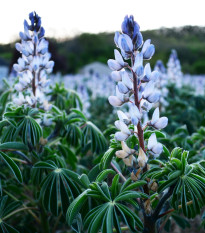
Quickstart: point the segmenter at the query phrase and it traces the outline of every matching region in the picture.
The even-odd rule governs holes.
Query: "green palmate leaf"
[[[13,160],[8,156],[5,153],[1,152],[0,151],[0,156],[2,160],[6,163],[9,168],[15,176],[18,181],[18,182],[22,183],[23,180],[21,172],[19,168]]]
[[[113,179],[111,187],[108,187],[107,183],[103,182],[102,184],[100,183],[94,182],[89,185],[89,188],[74,200],[69,207],[67,213],[67,222],[71,225],[75,218],[81,211],[81,208],[89,196],[93,202],[94,206],[83,218],[84,224],[84,232],[92,233],[93,232],[112,233],[114,228],[119,232],[121,232],[120,225],[121,220],[129,227],[132,232],[137,232],[137,229],[142,229],[143,225],[139,217],[132,211],[126,207],[126,204],[129,204],[138,209],[139,207],[136,202],[135,199],[141,197],[141,193],[131,190],[132,180],[130,179],[124,187],[129,187],[130,190],[122,191],[121,186],[119,183],[119,175],[117,174]],[[134,188],[144,185],[147,182],[142,182],[135,185]]]
[[[172,152],[169,161],[165,163],[163,167],[159,169],[160,168],[153,168],[148,171],[143,177],[159,178],[163,180],[159,182],[158,194],[162,192],[166,189],[172,187],[173,190],[173,194],[171,198],[171,202],[173,207],[177,210],[179,210],[179,206],[181,207],[183,214],[189,218],[192,218],[199,214],[201,209],[205,204],[205,168],[203,165],[203,161],[199,163],[188,164],[188,152],[184,151],[180,148],[175,148]]]
[[[74,146],[78,146],[81,140],[83,135],[82,136],[82,132],[81,130],[78,126],[73,123],[71,124],[67,124],[65,128],[66,130],[64,134],[63,132],[63,136],[65,135],[66,138],[70,145]]]
[[[75,153],[66,145],[60,144],[62,145],[58,145],[58,149],[57,153],[60,155],[64,155],[62,156],[64,157],[66,162],[71,165],[72,168],[75,169],[77,165],[77,158]]]
[[[7,107],[6,111],[4,114],[4,118],[7,122],[8,126],[5,130],[2,140],[2,142],[11,141],[17,140],[15,139],[20,136],[23,140],[24,144],[34,146],[38,143],[39,143],[40,138],[42,135],[42,130],[40,126],[36,121],[35,119],[40,117],[38,109],[27,107],[26,108],[22,107],[23,106],[17,108],[11,104],[10,103]],[[5,124],[1,126],[6,126]]]
[[[6,233],[4,232],[9,233],[19,233],[19,231],[18,231],[11,226],[4,222],[0,222],[0,233]]]
[[[107,146],[107,143],[105,138],[101,131],[92,123],[93,122],[88,121],[84,124],[82,131],[84,136],[82,142],[82,146],[84,146],[89,143],[91,144],[91,148],[92,152],[99,153],[101,153],[105,151]]]
[[[57,204],[61,203],[61,207],[64,214],[65,214],[69,205],[70,201],[72,201],[79,193],[79,188],[77,182],[79,183],[78,180],[78,174],[75,173],[67,169],[63,168],[59,168],[55,167],[55,169],[52,167],[52,164],[44,162],[40,162],[33,168],[41,168],[45,169],[46,168],[50,169],[54,169],[54,170],[45,177],[41,184],[41,190],[40,195],[43,201],[44,207],[55,215],[57,216],[59,211],[59,205]]]

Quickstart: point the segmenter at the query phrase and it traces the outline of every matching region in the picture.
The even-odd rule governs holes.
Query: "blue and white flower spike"
[[[51,56],[48,50],[48,41],[46,41],[44,37],[45,31],[41,24],[41,18],[34,12],[29,13],[30,25],[25,19],[24,24],[24,32],[20,32],[21,43],[16,43],[16,48],[22,55],[22,57],[18,59],[18,63],[13,66],[17,73],[19,77],[19,82],[15,86],[16,91],[19,92],[19,101],[15,98],[15,103],[19,105],[25,104],[38,107],[46,110],[50,109],[49,105],[43,93],[43,89],[49,84],[49,80],[47,79],[47,75],[53,71],[54,62],[50,60]],[[25,96],[24,102],[22,96],[22,91]]]
[[[142,116],[148,113],[151,108],[159,102],[160,95],[160,91],[155,88],[159,78],[159,74],[156,70],[152,71],[149,62],[143,67],[143,60],[147,60],[151,59],[155,52],[155,48],[150,39],[146,40],[143,45],[143,38],[140,31],[140,28],[133,16],[126,16],[122,24],[122,32],[116,32],[114,39],[116,45],[121,51],[115,50],[115,60],[110,59],[108,62],[109,67],[113,70],[112,75],[113,80],[116,81],[116,96],[110,96],[108,99],[112,106],[119,107],[128,102],[129,113],[124,113],[121,111],[117,111],[119,120],[115,121],[115,126],[119,131],[115,133],[115,139],[121,142],[122,150],[116,152],[116,156],[122,159],[129,168],[132,164],[131,170],[135,170],[140,167],[139,171],[145,172],[148,169],[147,164],[148,160],[147,151],[155,157],[159,156],[163,149],[162,144],[158,143],[155,133],[152,133],[146,146],[144,139],[144,130],[150,126],[155,129],[159,130],[164,128],[168,123],[168,119],[165,117],[159,117],[159,108],[156,108],[150,121],[148,118],[144,122]],[[128,148],[126,144],[126,140],[133,135],[138,138],[139,145],[132,149]],[[137,162],[138,164],[133,163],[136,155],[138,155]],[[125,62],[124,59],[131,61],[129,66],[129,62]]]

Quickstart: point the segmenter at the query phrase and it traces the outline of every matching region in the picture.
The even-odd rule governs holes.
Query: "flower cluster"
[[[178,56],[176,50],[173,49],[171,52],[167,65],[167,74],[170,81],[172,81],[178,85],[179,84],[178,81],[179,80],[182,78],[183,74],[181,70],[180,59],[179,61]]]
[[[122,33],[118,32],[115,33],[114,41],[119,50],[115,49],[114,54],[116,59],[108,59],[108,66],[113,70],[111,75],[113,80],[117,82],[116,87],[116,95],[108,98],[110,104],[116,107],[121,107],[125,102],[129,106],[129,110],[126,114],[122,110],[117,111],[119,120],[115,121],[115,126],[119,131],[115,133],[115,139],[121,142],[122,150],[116,152],[116,157],[123,159],[124,163],[129,167],[133,167],[133,162],[136,160],[134,155],[138,155],[137,160],[139,168],[144,168],[148,160],[148,155],[156,157],[159,156],[163,149],[163,145],[158,142],[154,131],[150,136],[146,145],[144,141],[144,131],[147,127],[151,127],[154,129],[160,130],[166,127],[168,120],[166,117],[159,117],[159,107],[154,110],[151,121],[148,119],[143,121],[143,117],[144,113],[148,113],[151,108],[156,105],[160,98],[160,92],[156,89],[156,85],[159,78],[159,72],[156,70],[152,71],[149,62],[143,67],[143,61],[151,59],[155,52],[155,48],[150,39],[146,40],[143,44],[143,38],[139,26],[132,16],[126,16],[122,24]],[[139,144],[139,151],[127,147],[126,140],[133,135],[138,138]],[[124,61],[130,59],[131,63]]]
[[[24,32],[20,32],[21,43],[16,43],[16,48],[22,55],[22,57],[18,59],[18,63],[13,66],[14,70],[18,73],[19,78],[19,82],[15,86],[16,91],[20,93],[16,99],[15,98],[15,103],[19,105],[25,104],[33,106],[37,105],[47,111],[50,107],[44,96],[43,89],[49,84],[49,80],[47,78],[47,74],[51,73],[53,69],[54,63],[53,61],[50,61],[51,55],[48,51],[48,41],[46,41],[44,37],[45,31],[43,27],[41,27],[41,18],[34,12],[29,13],[30,25],[28,23],[25,19],[24,24]]]

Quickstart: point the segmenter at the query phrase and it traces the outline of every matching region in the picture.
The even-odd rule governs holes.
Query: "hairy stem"
[[[134,96],[135,104],[139,110],[140,112],[140,103],[138,97],[138,79],[136,73],[131,69],[133,68],[127,67],[132,71],[133,77],[134,92]],[[142,149],[145,153],[146,152],[145,149],[144,138],[144,134],[141,124],[141,120],[140,120],[137,125],[138,133],[139,145]],[[149,190],[148,185],[145,185],[144,188],[144,192],[149,195]],[[147,163],[143,169],[143,173],[144,173],[148,170],[147,167]],[[133,65],[135,61],[133,56],[131,59],[132,65]]]
[[[123,180],[125,183],[126,179],[123,175],[113,163],[111,161],[111,165],[113,168],[120,176]]]

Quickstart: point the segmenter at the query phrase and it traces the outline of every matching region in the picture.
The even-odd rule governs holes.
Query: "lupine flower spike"
[[[116,156],[122,159],[129,169],[139,175],[136,171],[136,167],[133,167],[135,158],[136,155],[139,171],[143,171],[148,169],[147,164],[149,158],[148,155],[153,155],[155,158],[160,155],[163,149],[162,144],[157,142],[156,134],[152,133],[146,145],[144,138],[144,131],[147,126],[159,130],[167,126],[168,120],[166,117],[159,117],[159,108],[156,108],[154,112],[151,120],[147,119],[147,121],[143,123],[143,115],[148,113],[151,108],[160,100],[160,92],[155,88],[159,77],[159,74],[157,70],[152,71],[149,62],[143,67],[143,60],[147,60],[151,59],[155,52],[155,48],[150,39],[146,40],[143,44],[143,38],[139,26],[132,15],[131,17],[126,16],[122,24],[122,32],[115,32],[114,42],[119,50],[114,50],[115,59],[108,60],[108,65],[113,71],[111,75],[114,81],[116,81],[116,95],[108,97],[109,103],[115,107],[119,107],[127,103],[129,108],[129,112],[125,113],[122,111],[117,111],[119,120],[115,121],[115,126],[119,131],[115,133],[115,138],[117,141],[121,141],[122,150],[116,151]],[[126,142],[129,137],[133,135],[138,138],[139,145],[135,146],[134,150],[128,147]],[[132,62],[125,61],[130,59]],[[139,150],[135,150],[137,147]]]
[[[18,98],[13,101],[18,105],[27,104],[27,105],[36,106],[43,108],[45,110],[49,110],[50,106],[45,98],[43,93],[43,89],[49,84],[49,80],[47,78],[47,74],[51,73],[54,65],[54,61],[50,61],[51,56],[48,50],[48,41],[46,41],[44,37],[45,31],[41,24],[41,19],[34,11],[29,14],[30,25],[25,19],[24,24],[24,32],[20,32],[21,43],[16,43],[16,48],[22,55],[22,57],[18,59],[18,63],[13,66],[19,77],[19,82],[15,86],[16,91],[19,92]],[[24,94],[23,96],[22,91]]]

